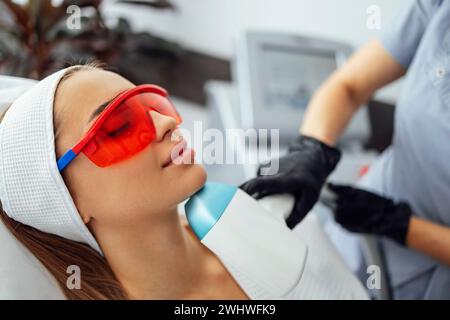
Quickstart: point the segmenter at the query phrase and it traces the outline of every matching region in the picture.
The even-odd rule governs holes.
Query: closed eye
[[[120,127],[114,130],[109,132],[108,135],[109,137],[113,138],[118,136],[122,133],[130,126],[130,122],[128,122],[126,123]]]

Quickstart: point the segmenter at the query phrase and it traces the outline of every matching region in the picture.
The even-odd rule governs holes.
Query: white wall
[[[369,39],[378,35],[380,31],[367,28],[367,8],[372,5],[378,6],[381,10],[381,28],[387,25],[390,16],[410,0],[170,0],[178,7],[176,12],[143,9],[137,10],[127,5],[109,4],[104,7],[104,12],[109,16],[125,15],[130,17],[134,28],[141,30],[151,30],[156,33],[177,41],[186,47],[194,49],[223,58],[232,58],[235,38],[240,31],[247,29],[258,29],[287,31],[345,41],[357,47],[365,43]],[[398,88],[394,87],[384,92],[388,100],[394,100]]]

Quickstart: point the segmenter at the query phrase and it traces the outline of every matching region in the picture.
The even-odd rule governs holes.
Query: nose
[[[176,120],[172,117],[164,115],[156,111],[152,110],[149,113],[153,121],[155,127],[156,135],[156,139],[157,141],[161,141],[165,138],[166,134],[170,136],[173,131],[177,128],[177,124]]]

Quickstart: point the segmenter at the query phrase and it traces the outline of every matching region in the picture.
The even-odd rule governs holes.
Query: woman
[[[174,165],[170,159],[172,148],[180,142],[170,138],[178,126],[175,119],[153,111],[151,113],[157,136],[152,146],[123,165],[119,164],[107,170],[92,165],[88,158],[81,155],[65,168],[62,174],[82,219],[94,235],[108,263],[102,259],[84,245],[65,239],[48,236],[2,215],[4,221],[21,240],[31,249],[59,280],[67,279],[65,262],[70,261],[82,270],[83,290],[64,290],[68,298],[178,298],[183,299],[200,297],[211,298],[230,298],[243,299],[247,298],[217,258],[197,241],[188,227],[180,220],[176,206],[202,186],[206,178],[205,170],[199,165]],[[63,76],[56,92],[54,103],[54,116],[56,157],[60,158],[66,150],[70,149],[89,127],[93,120],[92,115],[101,112],[97,107],[105,108],[105,103],[121,92],[134,87],[132,83],[114,73],[88,67],[74,67]],[[192,151],[187,149],[183,156],[192,157]],[[48,244],[41,247],[37,245],[43,242]]]
[[[177,129],[181,119],[169,100],[164,89],[151,85],[136,86],[117,74],[91,66],[76,66],[56,72],[44,79],[15,101],[6,113],[0,125],[0,197],[3,208],[0,216],[11,231],[51,272],[68,299],[244,299],[266,297],[258,288],[258,284],[246,282],[237,270],[233,271],[214,253],[201,244],[183,218],[177,213],[177,205],[189,197],[204,185],[206,177],[203,167],[193,162],[194,152],[186,146]],[[299,284],[286,298],[320,297],[325,298],[366,298],[364,290],[338,258],[320,259],[312,253],[325,250],[313,243]],[[67,268],[75,264],[81,269],[81,290],[72,290],[67,287]],[[334,279],[334,273],[321,274],[329,266],[344,276]]]
[[[450,213],[448,199],[450,192],[450,173],[448,161],[450,153],[447,142],[450,135],[449,115],[450,91],[450,2],[437,0],[414,0],[393,22],[389,28],[384,28],[380,40],[374,40],[361,49],[339,70],[334,73],[320,88],[310,103],[300,131],[301,135],[291,148],[290,154],[280,160],[280,171],[276,176],[259,177],[243,186],[245,191],[263,196],[267,194],[289,192],[297,196],[297,204],[288,221],[291,227],[297,224],[306,214],[317,200],[324,181],[337,164],[340,154],[334,146],[357,108],[371,97],[377,89],[405,75],[402,93],[397,104],[395,120],[395,133],[392,146],[383,153],[359,185],[378,194],[343,186],[331,186],[331,190],[338,196],[335,219],[350,231],[375,234],[385,237],[382,242],[394,297],[400,299],[423,299],[450,298]]]

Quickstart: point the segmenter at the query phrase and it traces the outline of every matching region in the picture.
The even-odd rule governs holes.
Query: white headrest
[[[2,112],[5,107],[9,105],[23,93],[37,82],[36,80],[22,78],[10,76],[0,75],[0,112]]]
[[[58,285],[54,279],[40,262],[20,243],[15,238],[0,221],[0,299],[64,299],[64,296]]]

